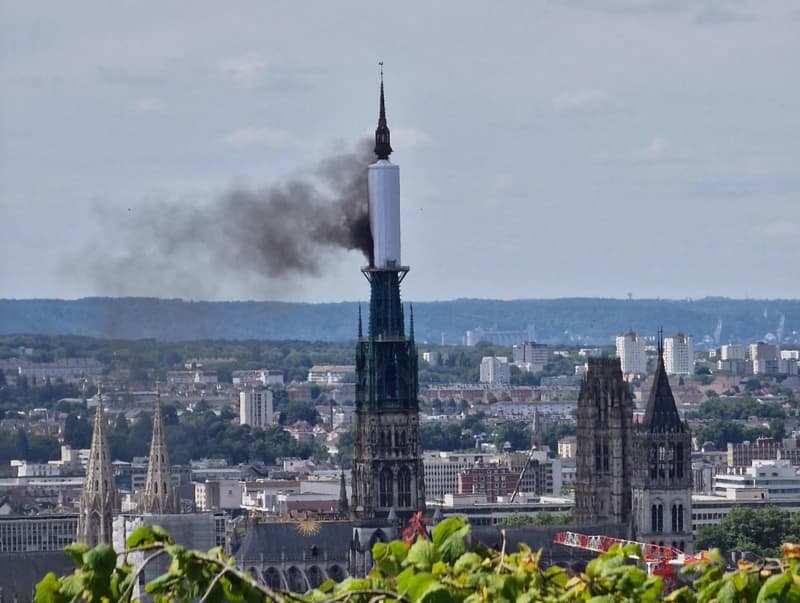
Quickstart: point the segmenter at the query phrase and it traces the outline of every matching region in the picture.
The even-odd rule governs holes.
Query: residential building
[[[355,375],[356,367],[352,365],[313,365],[308,372],[307,382],[319,385],[331,385],[346,382],[353,382]]]
[[[577,436],[566,436],[558,440],[558,456],[563,459],[573,459],[576,457],[577,443]]]
[[[488,356],[482,358],[480,369],[480,382],[489,384],[491,386],[497,386],[508,385],[510,381],[510,370],[507,357],[503,356]]]
[[[616,355],[620,359],[622,373],[628,375],[633,374],[637,375],[646,374],[647,364],[645,352],[645,340],[636,333],[632,331],[616,336]]]
[[[529,341],[523,343],[514,345],[512,349],[512,356],[514,364],[523,370],[534,373],[542,372],[547,364],[549,359],[549,352],[546,345]]]
[[[692,339],[691,337],[682,333],[678,333],[670,337],[664,338],[663,345],[663,349],[664,361],[667,375],[691,375],[694,371],[694,353]]]
[[[514,472],[507,466],[496,464],[490,465],[478,465],[462,471],[458,478],[458,494],[477,494],[485,496],[489,502],[496,502],[499,496],[508,496],[513,492],[520,475]]]
[[[745,347],[739,344],[728,344],[726,345],[722,345],[720,349],[720,360],[724,361],[729,360],[744,360],[746,357],[746,352]]]
[[[761,342],[750,344],[749,349],[749,358],[752,364],[752,370],[754,375],[763,374],[777,374],[779,371],[779,350],[777,345]]]
[[[284,376],[282,371],[265,369],[258,369],[256,370],[238,370],[232,372],[232,384],[239,387],[251,387],[275,385],[284,385]]]
[[[267,389],[260,389],[250,388],[240,392],[240,424],[263,428],[274,425],[273,392]]]
[[[194,483],[195,503],[195,507],[199,512],[238,509],[242,506],[242,496],[243,484],[240,480],[226,479],[216,479]]]
[[[492,455],[475,453],[470,454],[442,452],[426,452],[423,456],[426,495],[429,500],[441,500],[445,494],[458,492],[458,477],[463,471],[488,461]]]

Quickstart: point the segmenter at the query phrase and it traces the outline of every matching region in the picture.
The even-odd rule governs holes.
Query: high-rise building
[[[632,331],[616,337],[616,355],[620,359],[622,372],[627,375],[634,374],[645,374],[647,366],[645,351],[645,340],[636,333]]]
[[[678,333],[670,337],[664,338],[663,343],[663,352],[665,368],[668,375],[689,375],[693,374],[694,368],[694,353],[692,339],[691,337],[682,333]]]
[[[83,491],[80,497],[77,537],[77,541],[83,542],[92,547],[102,543],[108,544],[112,543],[112,515],[119,507],[119,497],[113,480],[110,453],[106,435],[106,420],[103,409],[101,392],[98,388],[96,411],[89,459]]]
[[[687,426],[681,419],[676,406],[667,375],[662,341],[659,336],[658,349],[658,364],[649,396],[643,422],[634,429],[634,444],[632,490],[632,524],[634,538],[639,541],[676,547],[688,553],[693,551],[692,520],[692,497],[691,434]]]
[[[744,360],[746,356],[745,349],[741,344],[727,344],[720,347],[720,359],[724,361],[729,360]]]
[[[779,350],[777,345],[761,342],[750,344],[749,349],[749,357],[752,364],[752,370],[754,374],[777,374],[779,371]]]
[[[155,408],[153,420],[153,431],[151,441],[145,486],[139,501],[139,512],[162,515],[180,513],[180,499],[172,477],[163,419],[161,409],[160,392],[157,385]]]
[[[368,167],[368,179],[370,229],[373,237],[373,252],[370,264],[362,270],[370,284],[370,308],[367,334],[363,332],[360,310],[358,324],[358,340],[356,352],[356,410],[351,512],[359,520],[403,518],[425,508],[424,474],[419,437],[418,380],[418,355],[415,344],[412,310],[408,335],[404,325],[404,311],[400,297],[400,284],[410,269],[402,264],[400,254],[400,209],[399,168],[388,160],[392,150],[386,116],[383,83],[381,79],[379,121],[375,136],[375,152],[378,160]]]
[[[508,385],[510,381],[510,370],[507,357],[503,356],[488,356],[482,358],[480,366],[480,382],[489,384],[491,386],[495,386]]]
[[[255,427],[266,427],[274,424],[273,393],[267,389],[259,389],[251,388],[240,392],[240,424]]]
[[[542,372],[549,360],[549,352],[546,345],[537,343],[530,341],[514,345],[512,349],[512,356],[514,364],[525,370],[535,373]]]
[[[581,524],[612,523],[622,525],[629,525],[631,502],[630,484],[632,464],[632,398],[628,383],[624,380],[619,358],[589,357],[587,361],[588,368],[582,382],[578,400],[576,469],[575,503],[576,507],[576,521]]]

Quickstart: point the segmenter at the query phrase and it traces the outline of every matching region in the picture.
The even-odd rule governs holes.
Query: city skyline
[[[678,298],[707,296],[800,298],[800,284],[790,276],[800,224],[793,212],[800,187],[794,168],[800,155],[800,89],[789,58],[800,53],[800,12],[789,2],[708,1],[699,3],[613,0],[574,2],[519,4],[494,10],[461,4],[364,9],[355,5],[320,6],[313,12],[294,7],[248,4],[242,13],[219,15],[210,4],[195,4],[190,20],[181,6],[148,11],[130,4],[110,11],[88,1],[89,13],[55,5],[3,6],[1,80],[7,93],[0,109],[0,193],[7,232],[1,247],[8,257],[0,297],[80,297],[94,295],[146,295],[200,299],[353,300],[363,295],[360,254],[335,252],[323,258],[320,274],[273,280],[180,251],[150,262],[126,224],[153,210],[166,225],[235,188],[259,189],[307,172],[323,158],[370,133],[378,59],[385,61],[395,160],[403,169],[402,211],[404,260],[416,269],[404,292],[406,299],[604,297]],[[96,258],[123,257],[110,276]],[[164,278],[133,279],[138,271]]]

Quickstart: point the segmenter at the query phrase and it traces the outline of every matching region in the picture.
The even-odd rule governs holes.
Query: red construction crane
[[[615,543],[624,546],[631,544],[637,545],[642,550],[642,559],[647,565],[648,573],[663,577],[668,590],[677,584],[677,568],[700,560],[700,557],[687,556],[683,551],[671,546],[664,546],[621,539],[603,535],[589,535],[567,531],[556,533],[553,542],[556,544],[600,553],[607,552]]]

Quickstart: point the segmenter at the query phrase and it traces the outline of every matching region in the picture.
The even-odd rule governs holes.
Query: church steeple
[[[101,390],[98,385],[97,402],[89,460],[83,490],[81,495],[79,511],[77,540],[93,547],[102,543],[110,544],[112,540],[112,514],[118,506],[118,496],[113,480],[110,453],[106,435],[106,419],[103,411]]]
[[[382,60],[379,64],[381,68],[380,99],[379,118],[378,125],[375,134],[375,146],[374,151],[379,160],[386,160],[392,152],[390,141],[390,131],[387,124],[384,94],[383,69],[383,64]]]
[[[172,483],[172,478],[161,409],[160,392],[159,385],[157,381],[155,408],[153,423],[153,429],[145,487],[143,494],[140,500],[140,511],[144,513],[161,514],[175,514],[181,512],[177,493]]]
[[[663,338],[663,331],[659,329],[658,336],[658,362],[651,389],[642,426],[646,430],[653,432],[683,432],[687,428],[681,420],[669,382],[664,361]]]

